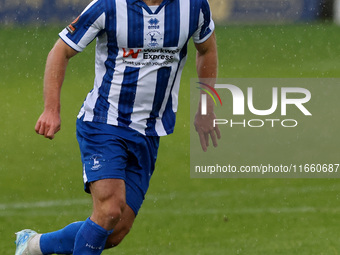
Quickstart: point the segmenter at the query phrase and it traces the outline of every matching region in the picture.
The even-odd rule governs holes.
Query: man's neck
[[[149,6],[155,6],[159,5],[164,1],[162,0],[142,0]]]

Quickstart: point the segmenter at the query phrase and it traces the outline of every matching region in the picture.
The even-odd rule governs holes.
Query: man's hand
[[[216,117],[214,113],[210,113],[206,115],[202,115],[198,112],[195,117],[195,121],[194,122],[195,128],[198,133],[201,145],[204,152],[206,152],[209,145],[209,135],[211,139],[214,147],[217,147],[218,143],[217,144],[217,139],[220,139],[221,135],[220,136],[220,131],[217,125],[214,128],[213,123],[213,122]]]
[[[44,111],[39,118],[35,126],[35,130],[37,134],[43,135],[46,138],[53,139],[55,134],[60,130],[61,125],[61,121],[59,113],[56,113]]]
[[[60,39],[59,39],[54,46],[48,55],[46,63],[44,81],[44,111],[39,118],[35,126],[35,130],[38,134],[42,135],[47,138],[53,139],[55,134],[60,130],[61,123],[60,114],[60,96],[62,84],[64,80],[65,74],[66,69],[70,58],[76,55],[78,53]]]

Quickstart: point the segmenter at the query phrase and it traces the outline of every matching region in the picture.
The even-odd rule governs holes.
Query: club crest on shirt
[[[161,40],[163,40],[161,33],[160,33],[157,31],[152,31],[148,33],[147,32],[147,36],[145,40],[149,40],[149,43],[147,45],[150,47],[158,47],[160,44]]]

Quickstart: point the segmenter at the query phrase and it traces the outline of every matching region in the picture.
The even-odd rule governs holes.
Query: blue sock
[[[54,232],[43,234],[42,235],[40,239],[40,248],[43,254],[72,254],[73,252],[75,240],[77,234],[79,230],[84,223],[84,221],[80,222],[78,222],[72,223],[64,228],[60,230]]]
[[[108,231],[105,229],[98,225],[88,218],[81,227],[78,232],[76,236],[75,244],[74,248],[73,255],[97,255],[101,254],[105,246],[106,241],[108,237],[114,230]]]

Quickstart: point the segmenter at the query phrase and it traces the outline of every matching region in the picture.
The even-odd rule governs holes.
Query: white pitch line
[[[191,210],[184,209],[180,210],[174,208],[170,210],[168,209],[161,209],[156,206],[153,208],[143,206],[141,212],[146,214],[165,213],[176,215],[206,215],[221,214],[225,215],[234,214],[249,214],[272,213],[278,214],[301,213],[340,213],[340,208],[320,208],[304,206],[294,207],[283,207],[279,208],[261,207],[256,208],[252,207],[244,208],[223,208],[219,207],[215,208],[204,208],[204,206],[200,209],[194,208]],[[10,216],[11,214],[20,213],[25,214],[29,212],[22,210],[32,210],[44,208],[79,206],[91,205],[91,198],[86,198],[59,200],[38,201],[32,202],[18,202],[0,203],[0,216]],[[198,192],[189,192],[184,194],[180,192],[160,193],[151,193],[146,195],[146,201],[178,201],[180,204],[183,200],[199,198],[215,198],[227,199],[231,196],[234,196],[236,191],[226,189],[225,190]],[[328,187],[306,186],[304,187],[287,187],[284,191],[285,195],[298,194],[311,194],[321,192],[319,190],[337,192],[340,188],[338,187]],[[282,194],[282,188],[273,188],[265,192],[259,193],[259,196],[264,196]],[[238,190],[237,195],[241,198],[255,195],[248,190]]]
[[[55,207],[64,206],[81,205],[85,205],[90,203],[90,199],[70,199],[68,200],[51,200],[47,201],[27,202],[6,203],[4,203],[0,204],[0,211],[4,210],[19,209],[29,209],[44,208]]]
[[[199,197],[210,198],[225,197],[227,198],[236,194],[240,197],[241,196],[245,196],[254,195],[252,191],[244,190],[231,191],[231,190],[226,189],[224,190],[214,191],[179,193],[181,192],[160,193],[158,194],[154,193],[146,195],[146,200],[163,200],[180,200],[193,199]],[[0,203],[0,211],[4,210],[15,209],[27,209],[55,207],[63,206],[82,205],[90,204],[91,202],[90,198],[80,198],[78,199],[55,200],[28,202],[18,202]],[[268,196],[269,193],[271,195],[282,194],[282,192],[287,195],[294,194],[306,194],[319,193],[320,190],[325,191],[340,191],[340,186],[337,186],[336,189],[331,187],[325,188],[320,189],[320,187],[310,186],[312,187],[306,187],[292,188],[286,187],[284,191],[280,188],[273,188],[263,192],[258,193],[260,194]]]
[[[180,210],[176,209],[172,210],[166,209],[161,209],[155,208],[155,210],[149,208],[141,209],[141,213],[148,214],[160,214],[185,215],[193,216],[196,215],[219,215],[223,216],[238,215],[243,215],[247,214],[251,215],[262,214],[278,214],[276,215],[285,214],[293,214],[316,213],[325,213],[340,214],[340,208],[325,208],[303,207],[296,207],[288,208],[290,207],[274,208],[265,208],[267,207],[259,208],[255,208],[249,207],[247,208],[233,208],[227,209],[219,208],[215,208],[205,209],[207,208],[188,210]]]
[[[340,213],[340,208],[326,208],[306,207],[302,206],[298,207],[282,207],[278,208],[272,207],[262,207],[256,208],[252,207],[244,208],[205,208],[203,207],[198,209],[194,207],[192,210],[182,209],[163,209],[156,207],[145,207],[141,209],[141,213],[146,214],[158,214],[187,215],[223,215],[227,216],[233,214],[261,214],[265,213],[276,214],[307,213]],[[0,204],[0,216],[9,216],[24,209],[32,210],[44,208],[65,207],[69,206],[90,205],[90,199],[70,199],[68,200],[59,200],[41,201],[33,202],[11,203],[4,203]],[[169,196],[168,195],[168,199],[172,199],[176,200],[177,199]],[[21,212],[25,214],[28,212]]]

